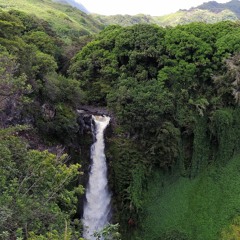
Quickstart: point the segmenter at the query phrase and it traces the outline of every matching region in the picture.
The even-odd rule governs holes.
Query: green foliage
[[[132,174],[132,179],[131,183],[129,187],[130,196],[131,200],[131,204],[137,209],[137,211],[141,210],[142,206],[142,197],[143,187],[145,179],[145,174],[146,170],[140,165],[138,165],[133,169]]]
[[[108,102],[110,107],[114,109],[118,116],[121,124],[129,131],[131,135],[142,136],[149,133],[149,132],[153,133],[155,129],[161,125],[162,121],[159,116],[162,114],[171,112],[173,107],[171,102],[172,96],[170,93],[162,91],[161,85],[155,80],[149,81],[144,83],[140,85],[136,79],[132,78],[122,80],[119,84],[119,91],[112,91],[108,96]]]
[[[167,50],[169,56],[175,56],[177,60],[178,59],[184,60],[187,62],[196,62],[200,65],[201,64],[205,65],[209,63],[209,59],[207,58],[212,52],[212,50],[210,46],[205,42],[200,39],[200,38],[193,35],[186,31],[179,30],[176,28],[168,30],[165,38]]]
[[[226,71],[223,75],[217,76],[214,79],[217,85],[218,85],[219,91],[222,95],[224,92],[225,96],[225,101],[229,101],[229,99],[227,98],[231,94],[234,96],[235,100],[235,101],[239,106],[240,101],[239,86],[240,82],[239,75],[239,55],[240,54],[236,53],[235,54],[227,59],[226,60]]]
[[[14,56],[9,54],[5,48],[0,46],[1,51],[0,56],[0,107],[0,111],[6,110],[9,106],[10,101],[12,103],[17,104],[21,102],[27,102],[28,98],[27,96],[31,91],[31,87],[27,82],[26,75],[23,74],[19,76],[16,75],[16,71],[18,70],[18,67],[16,59]]]
[[[32,67],[33,72],[36,76],[38,78],[42,79],[45,74],[51,73],[55,71],[57,67],[57,64],[52,56],[39,51],[37,51],[35,57],[36,57]]]
[[[115,80],[118,75],[117,68],[117,61],[116,57],[114,53],[110,51],[114,43],[114,39],[117,35],[120,29],[119,27],[108,28],[110,29],[105,29],[99,37],[103,40],[101,43],[97,40],[94,42],[89,43],[88,48],[84,48],[74,57],[73,62],[71,66],[70,71],[72,77],[80,80],[82,88],[87,91],[87,100],[92,103],[99,104],[105,104],[105,99],[106,95],[109,91],[109,85]]]
[[[135,226],[143,226],[149,236],[144,239],[192,239],[196,234],[196,239],[214,239],[237,213],[238,208],[237,191],[237,175],[234,169],[230,169],[229,159],[239,152],[240,135],[239,110],[236,105],[239,101],[239,57],[236,53],[239,49],[239,25],[229,22],[208,25],[203,23],[194,23],[173,28],[162,28],[155,25],[140,24],[131,27],[109,26],[95,37],[79,38],[82,34],[89,33],[88,23],[94,24],[93,31],[98,31],[98,25],[87,16],[68,6],[56,4],[49,0],[39,1],[18,1],[18,6],[23,12],[12,10],[17,1],[0,2],[10,12],[0,11],[0,75],[1,119],[12,119],[6,116],[9,101],[15,108],[20,105],[19,115],[26,114],[48,140],[54,140],[69,146],[75,145],[79,127],[77,123],[76,109],[83,103],[106,107],[114,114],[113,136],[108,139],[109,146],[108,151],[110,182],[114,197],[114,206],[117,211],[115,218],[121,225],[123,234],[128,230],[132,233]],[[70,219],[76,211],[76,192],[71,183],[77,175],[78,165],[65,164],[65,158],[30,149],[16,137],[10,136],[13,130],[2,131],[0,139],[1,173],[2,194],[0,198],[2,219],[1,236],[38,239],[64,239],[79,238]],[[223,195],[228,199],[230,195],[224,181],[232,185],[233,201],[221,203],[220,188],[224,187]],[[31,98],[32,106],[21,106],[21,98]],[[163,170],[165,176],[156,176],[150,181],[153,170]],[[219,163],[219,170],[214,167],[210,172],[203,172],[215,162]],[[184,176],[192,179],[179,178],[175,170],[180,168]],[[68,74],[67,68],[75,50],[80,50],[73,59]],[[108,234],[111,229],[107,229],[95,237]],[[33,12],[33,6],[38,17],[27,14]],[[141,195],[148,188],[149,196]],[[225,180],[227,174],[235,177]],[[66,46],[73,42],[74,46]],[[172,173],[168,180],[168,173]]]
[[[225,162],[233,155],[234,147],[234,142],[235,138],[233,122],[233,113],[231,110],[227,109],[225,110],[220,110],[216,111],[213,117],[213,124],[215,125],[214,128],[215,129],[218,143],[219,150],[218,155],[218,160],[221,162]]]
[[[58,232],[57,230],[53,230],[50,232],[48,232],[44,235],[38,235],[33,232],[30,232],[29,235],[28,239],[31,240],[57,240],[61,239],[66,240],[76,239],[80,240],[84,240],[84,239],[80,237],[80,233],[78,233],[71,228],[74,226],[69,225],[67,221],[65,221],[65,225],[64,232]]]
[[[103,238],[106,240],[121,240],[121,236],[119,232],[118,233],[119,229],[119,224],[109,224],[105,227],[101,230],[102,231],[96,232],[94,233],[94,237],[96,237],[96,240],[101,240]]]
[[[209,239],[220,239],[221,231],[229,224],[229,220],[238,215],[239,209],[239,174],[237,173],[239,168],[239,155],[227,163],[226,167],[213,166],[209,167],[207,171],[199,175],[193,180],[185,178],[176,178],[176,176],[166,175],[159,173],[155,173],[149,183],[148,190],[144,196],[144,202],[143,207],[145,210],[145,218],[142,223],[142,230],[140,239],[165,239],[164,237],[177,235],[174,239],[194,239],[198,240]]]
[[[79,103],[82,93],[79,82],[57,75],[56,71],[58,67],[55,58],[59,56],[58,47],[59,40],[50,28],[49,24],[27,14],[18,11],[4,12],[0,11],[1,28],[0,33],[0,114],[2,126],[35,118],[35,124],[49,137],[56,137],[60,136],[59,140],[67,142],[71,138],[66,135],[74,135],[78,129],[75,113],[71,109]],[[69,164],[69,158],[65,155],[53,155],[46,151],[30,150],[29,145],[17,136],[21,130],[33,131],[17,125],[5,129],[1,129],[0,148],[1,181],[0,186],[1,195],[0,200],[0,225],[1,239],[66,239],[79,238],[81,233],[81,227],[71,222],[77,210],[78,197],[83,191],[82,186],[75,187],[76,180],[79,176],[79,164]],[[41,111],[41,106],[46,106],[46,101],[56,105],[51,107],[56,111],[54,120],[48,117],[52,117],[51,112]],[[25,104],[31,102],[32,104]]]
[[[0,47],[1,51],[0,56],[1,61],[0,66],[1,79],[0,104],[1,116],[3,119],[3,125],[6,125],[6,116],[14,113],[16,115],[7,118],[19,121],[23,115],[31,119],[35,119],[35,124],[41,129],[43,133],[51,138],[60,136],[62,133],[70,135],[70,132],[75,134],[77,130],[76,117],[73,112],[73,108],[78,107],[84,100],[84,94],[81,88],[80,82],[57,74],[58,69],[62,68],[61,63],[60,48],[65,47],[54,31],[49,22],[45,22],[35,16],[32,16],[24,12],[13,10],[8,12],[0,11],[0,19],[10,26],[11,24],[11,30],[3,26],[3,33],[0,37]],[[48,115],[44,109],[49,105],[51,110]],[[25,103],[31,102],[36,109],[32,110],[30,105]],[[48,117],[54,115],[56,118],[50,122]],[[68,140],[72,138],[68,136],[63,138]],[[31,3],[24,1],[25,4]],[[48,121],[45,126],[44,128],[44,123]],[[19,2],[20,5],[24,2]],[[53,125],[56,124],[56,129]]]
[[[120,132],[116,132],[110,144],[109,150],[111,167],[110,174],[115,195],[115,199],[118,209],[117,220],[128,229],[127,222],[131,217],[137,226],[144,216],[142,212],[144,208],[143,199],[140,192],[146,188],[147,176],[151,176],[151,170],[156,168],[164,169],[166,173],[173,172],[177,169],[186,177],[196,177],[213,162],[224,164],[238,151],[239,134],[237,117],[239,112],[234,107],[234,99],[232,95],[232,83],[238,79],[238,72],[237,56],[234,60],[230,58],[227,64],[233,63],[232,68],[228,68],[228,74],[223,74],[226,66],[223,60],[229,54],[237,50],[237,39],[235,46],[229,47],[224,38],[230,32],[238,33],[239,25],[229,22],[210,25],[199,23],[194,23],[184,26],[163,29],[154,25],[138,25],[124,28],[116,26],[108,27],[74,57],[69,72],[72,77],[78,79],[86,93],[86,100],[88,104],[104,105],[114,112],[117,124],[116,128],[120,127]],[[167,236],[186,238],[190,235],[181,229],[166,229]],[[234,84],[235,90],[238,91],[238,84]]]
[[[37,126],[43,135],[50,135],[50,136],[58,139],[61,141],[65,142],[65,144],[70,143],[71,140],[78,131],[79,127],[76,121],[77,116],[75,112],[70,108],[67,105],[59,103],[48,113],[43,110],[42,116],[36,115],[37,118],[36,121]]]
[[[25,26],[30,30],[33,24],[32,19],[36,19],[33,15],[42,20],[40,25],[44,26],[48,25],[52,26],[52,30],[57,33],[57,35],[61,37],[63,41],[69,44],[76,39],[81,36],[99,32],[103,27],[98,21],[96,21],[90,16],[84,13],[79,10],[68,5],[60,4],[50,0],[38,1],[32,1],[20,0],[16,2],[15,0],[10,0],[6,2],[5,0],[0,0],[0,6],[5,10],[12,10],[13,14],[19,16],[24,23]],[[20,10],[24,13],[17,13],[13,11]],[[31,15],[28,17],[24,16],[24,14]]]
[[[80,103],[84,102],[84,93],[81,88],[80,86],[80,82],[76,80],[62,76],[63,75],[51,74],[53,75],[49,75],[44,78],[44,83],[43,96],[45,99],[49,99],[51,102],[56,103],[64,103],[69,104],[72,106],[76,106],[76,107],[80,105]]]
[[[224,54],[229,55],[234,53],[238,53],[240,51],[240,47],[239,42],[240,34],[239,29],[234,30],[236,31],[231,31],[231,33],[229,33],[222,37],[218,39],[216,45],[217,45],[219,54]]]
[[[0,37],[2,38],[6,38],[11,39],[15,37],[13,36],[20,34],[21,32],[24,28],[21,21],[17,18],[13,16],[8,13],[3,11],[0,8]]]
[[[222,240],[228,240],[230,239],[235,240],[239,239],[240,235],[239,234],[239,228],[240,224],[239,219],[240,221],[239,216],[238,216],[234,218],[230,225],[225,228],[222,232],[221,237]]]
[[[46,29],[51,27],[49,26],[48,26],[47,22],[40,21],[35,15],[31,15],[27,13],[14,9],[13,9],[8,12],[10,15],[15,17],[19,19],[23,25],[24,27],[24,32],[29,32],[33,30],[39,30],[43,31],[44,30],[48,30]]]
[[[30,32],[24,36],[24,40],[29,44],[34,44],[41,52],[52,55],[56,52],[56,47],[52,38],[46,33],[42,31],[33,31],[35,32]]]
[[[163,237],[157,238],[155,239],[158,240],[156,239],[164,240],[189,240],[189,237],[184,233],[177,230],[173,230],[175,231],[166,232],[166,233],[161,236]]]
[[[145,171],[147,167],[147,162],[141,154],[141,152],[135,144],[131,140],[126,138],[121,130],[120,130],[117,137],[113,138],[110,143],[110,147],[107,152],[107,157],[110,161],[109,165],[111,166],[109,170],[110,178],[110,185],[114,191],[114,204],[117,209],[119,213],[115,215],[116,222],[120,222],[120,225],[126,225],[129,219],[133,219],[136,223],[138,220],[138,216],[137,212],[141,212],[141,206],[142,198],[141,191],[144,187]]]
[[[29,232],[33,231],[36,234],[44,234],[53,229],[61,233],[63,229],[65,219],[69,220],[70,216],[75,215],[77,198],[76,194],[82,193],[82,187],[70,187],[70,183],[79,175],[79,164],[66,165],[67,155],[57,156],[45,151],[41,152],[36,150],[29,150],[26,143],[21,139],[9,134],[14,130],[0,130],[5,132],[1,139],[1,149],[0,153],[1,175],[0,187],[1,191],[0,201],[1,205],[0,210],[1,217],[0,226],[0,231],[8,234],[10,238],[20,237],[22,236],[27,237]]]
[[[208,131],[207,123],[207,119],[203,117],[198,117],[196,123],[194,131],[193,153],[192,159],[191,174],[193,177],[204,170],[207,166],[209,162],[210,158],[210,138],[207,133]]]

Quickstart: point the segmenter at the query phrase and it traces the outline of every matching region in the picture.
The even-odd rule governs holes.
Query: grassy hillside
[[[173,176],[163,176],[160,172],[156,173],[150,182],[148,191],[145,195],[144,208],[146,212],[146,217],[143,222],[144,236],[142,239],[185,239],[204,240],[209,239],[213,240],[226,239],[240,239],[235,237],[230,225],[234,220],[238,218],[240,209],[240,201],[239,197],[240,191],[240,177],[239,173],[240,163],[240,155],[234,158],[224,167],[211,166],[208,170],[193,180],[181,177],[177,180],[173,180]],[[239,224],[234,228],[239,227]]]
[[[91,17],[77,9],[67,5],[57,3],[50,0],[7,0],[9,1],[4,0],[0,0],[0,8],[4,10],[16,9],[27,13],[36,15],[37,17],[46,21],[49,23],[59,36],[61,36],[67,42],[72,38],[80,36],[98,32],[102,29],[102,25]]]

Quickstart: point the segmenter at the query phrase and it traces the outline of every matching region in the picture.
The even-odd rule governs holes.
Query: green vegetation
[[[31,150],[27,148],[27,142],[23,142],[19,137],[15,136],[20,131],[25,129],[22,127],[16,127],[1,130],[0,149],[1,178],[0,185],[1,192],[0,201],[1,205],[0,210],[1,217],[0,224],[1,239],[22,239],[34,234],[40,235],[49,235],[53,230],[55,234],[63,234],[65,223],[69,225],[71,221],[70,217],[74,215],[76,211],[77,195],[83,192],[82,186],[76,187],[70,187],[70,183],[79,176],[79,164],[66,165],[67,159],[67,155],[57,156],[46,151],[41,152],[36,150]],[[75,228],[73,224],[72,230]]]
[[[166,175],[159,172],[155,172],[149,181],[148,190],[144,196],[144,202],[143,206],[146,218],[143,221],[142,226],[141,239],[184,239],[188,240],[193,239],[199,240],[210,239],[238,239],[238,235],[237,230],[231,229],[233,227],[228,227],[236,216],[237,219],[239,212],[239,176],[238,172],[239,166],[239,156],[236,156],[228,162],[226,166],[222,167],[216,166],[210,166],[196,178],[192,180],[186,178]],[[235,221],[236,226],[240,226]],[[221,231],[223,234],[221,238]]]
[[[104,227],[101,231],[97,232],[94,233],[94,237],[96,237],[96,240],[101,240],[101,238],[103,238],[107,240],[111,240],[112,239],[117,240],[121,240],[121,236],[119,232],[118,233],[119,225],[120,224],[108,224],[108,225]]]
[[[165,174],[171,173],[183,176],[183,188],[187,187],[188,178],[194,179],[210,165],[214,163],[221,167],[228,163],[235,153],[239,152],[238,142],[239,136],[238,111],[238,69],[239,49],[238,24],[230,22],[223,22],[216,24],[209,25],[202,23],[196,23],[164,29],[153,25],[138,25],[124,28],[117,26],[108,27],[78,53],[73,60],[70,69],[71,76],[79,80],[86,95],[86,102],[95,105],[106,106],[115,113],[117,120],[114,137],[109,140],[110,177],[118,212],[115,217],[121,224],[125,238],[136,238],[134,231],[135,226],[145,228],[146,205],[140,192],[150,188],[148,184],[154,169],[164,169]],[[173,231],[176,237],[181,230],[176,227]],[[212,230],[211,234],[217,239],[217,230]],[[160,236],[155,236],[164,238],[164,234],[168,234],[165,228]],[[183,232],[183,240],[190,233]],[[179,222],[184,221],[178,216]],[[160,187],[165,183],[159,182]]]
[[[6,1],[4,0],[0,0],[0,8],[8,11],[14,9],[14,10],[19,9],[23,12],[29,14],[29,21],[24,24],[32,24],[35,17],[41,19],[42,23],[51,26],[52,31],[56,32],[58,36],[60,36],[63,41],[67,43],[71,43],[71,41],[84,35],[95,33],[99,32],[102,28],[101,24],[86,14],[75,8],[70,6],[54,2],[50,0],[45,0],[41,1],[37,0],[17,0],[19,1],[11,0]]]
[[[83,160],[88,158],[90,141],[89,129],[83,129],[76,110],[83,105],[106,108],[113,115],[111,130],[107,134],[107,156],[109,167],[109,181],[113,194],[113,223],[96,234],[96,239],[113,232],[119,240],[118,226],[124,239],[237,239],[239,226],[238,173],[239,165],[240,127],[239,119],[240,87],[240,29],[239,24],[228,21],[214,24],[194,23],[165,28],[156,25],[142,24],[126,27],[114,25],[107,27],[98,34],[90,36],[81,35],[99,31],[97,26],[91,30],[80,25],[78,16],[84,14],[71,7],[54,3],[49,0],[37,1],[0,1],[0,116],[1,120],[0,139],[1,190],[0,225],[0,239],[67,239],[75,240],[81,237],[80,211],[77,207],[82,190],[79,165],[79,161],[87,174],[88,163]],[[51,149],[51,153],[45,149]]]
[[[0,95],[0,116],[1,120],[0,139],[0,173],[1,177],[0,186],[0,239],[29,239],[33,240],[46,239],[79,239],[81,235],[81,225],[79,219],[76,215],[78,199],[83,192],[83,187],[78,182],[80,175],[80,165],[76,163],[65,153],[58,150],[57,144],[63,144],[67,147],[71,144],[70,140],[75,137],[79,127],[76,122],[75,108],[82,99],[83,94],[78,81],[62,76],[58,71],[61,60],[61,53],[65,46],[57,34],[55,34],[49,23],[45,22],[38,18],[16,10],[6,11],[0,10]],[[51,153],[45,149],[49,148],[57,149]],[[31,127],[16,124],[30,123]]]

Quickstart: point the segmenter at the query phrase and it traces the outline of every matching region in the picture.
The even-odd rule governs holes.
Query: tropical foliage
[[[15,127],[1,130],[0,148],[1,180],[0,184],[1,194],[0,200],[1,204],[0,211],[1,216],[0,225],[1,238],[4,239],[28,238],[32,233],[42,235],[49,234],[53,230],[62,234],[66,221],[69,225],[71,221],[70,217],[76,213],[77,194],[81,194],[83,190],[81,186],[77,187],[70,187],[70,183],[78,177],[80,164],[66,165],[68,159],[67,155],[57,156],[46,151],[40,152],[40,151],[28,149],[28,143],[23,141],[17,135],[24,127]]]
[[[78,182],[80,175],[80,165],[76,163],[63,151],[48,151],[50,145],[67,143],[68,146],[71,133],[76,134],[78,127],[76,123],[76,115],[73,110],[79,103],[83,95],[78,81],[63,76],[57,73],[58,67],[61,57],[61,52],[64,46],[60,39],[52,30],[48,23],[26,13],[14,10],[8,12],[0,10],[0,101],[0,115],[1,119],[0,140],[0,173],[1,177],[0,186],[0,204],[0,239],[68,239],[79,239],[81,235],[81,225],[79,219],[75,220],[77,209],[78,198],[83,192],[83,187]],[[40,140],[44,135],[52,139],[52,143]],[[28,123],[31,127],[16,124]]]
[[[80,177],[79,160],[83,165],[87,174],[89,151],[91,142],[90,127],[83,130],[76,110],[84,104],[107,109],[112,116],[111,131],[107,132],[107,156],[109,167],[109,181],[113,194],[113,223],[120,222],[120,231],[124,239],[224,239],[237,235],[239,212],[237,175],[240,143],[239,106],[239,73],[240,31],[239,24],[227,21],[214,24],[196,23],[165,28],[154,25],[139,24],[129,27],[109,26],[97,35],[91,36],[81,36],[91,32],[80,29],[78,20],[83,22],[90,18],[77,19],[79,12],[75,9],[54,3],[49,0],[38,1],[21,1],[16,5],[16,1],[0,2],[0,36],[0,115],[1,121],[0,140],[1,190],[0,205],[0,239],[77,239],[81,238],[79,195],[83,190],[80,184],[87,180]],[[119,239],[118,224],[112,224],[96,234],[96,238],[107,237]],[[36,15],[31,15],[33,3],[36,3]],[[62,151],[56,151],[58,145],[62,146]],[[46,6],[46,12],[42,12],[41,6]],[[22,11],[16,10],[14,6],[19,6]],[[225,199],[221,199],[223,192]]]
[[[143,198],[140,192],[146,189],[146,181],[151,175],[152,169],[159,168],[169,173],[178,171],[184,177],[194,178],[212,163],[225,164],[240,150],[237,144],[239,135],[237,118],[238,112],[238,74],[239,28],[238,24],[227,22],[220,23],[209,25],[201,23],[194,23],[173,28],[162,28],[155,25],[138,25],[124,28],[117,26],[108,27],[78,53],[73,60],[70,69],[71,76],[79,80],[86,95],[86,99],[90,104],[106,106],[113,112],[117,120],[117,125],[115,135],[110,141],[109,156],[112,168],[110,172],[117,205],[121,214],[118,219],[122,224],[134,226],[141,224],[141,219],[144,214]]]

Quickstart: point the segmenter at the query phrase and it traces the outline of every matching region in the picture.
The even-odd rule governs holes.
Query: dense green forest
[[[205,234],[196,235],[195,230],[199,228],[199,222],[192,219],[198,210],[198,203],[203,209],[202,224],[209,228],[207,220],[210,215],[211,207],[218,209],[218,202],[222,201],[220,195],[216,195],[217,201],[205,206],[201,198],[192,203],[189,195],[184,198],[187,202],[185,212],[176,199],[174,209],[182,209],[178,216],[172,216],[170,212],[161,212],[169,203],[169,198],[164,203],[165,192],[170,190],[173,184],[181,184],[184,178],[187,184],[178,186],[176,192],[171,192],[173,199],[179,195],[178,191],[187,187],[196,188],[196,197],[199,196],[197,182],[203,190],[206,187],[202,175],[209,167],[216,170],[216,175],[222,176],[220,168],[228,163],[239,152],[239,108],[238,76],[239,48],[239,25],[231,22],[222,22],[217,24],[209,25],[201,23],[197,23],[165,29],[152,25],[140,25],[124,28],[117,26],[110,26],[100,33],[96,38],[79,52],[74,58],[69,72],[72,77],[80,80],[87,100],[90,104],[106,106],[113,111],[116,118],[115,132],[109,143],[110,170],[112,185],[118,210],[118,220],[123,226],[130,218],[135,224],[129,229],[125,229],[128,233],[136,228],[142,231],[138,238],[144,234],[144,239],[181,239],[219,239],[221,232],[238,213],[237,203],[233,204],[231,211],[222,216],[225,220],[219,222],[221,218],[217,215],[213,215],[211,220],[215,223],[214,227]],[[155,174],[170,175],[169,180],[156,180]],[[151,182],[155,182],[153,186],[160,189],[159,196],[151,186]],[[193,225],[185,225],[184,219],[193,216],[188,221]],[[178,225],[173,224],[172,218],[179,219]],[[168,225],[163,225],[166,217],[170,219]],[[233,197],[228,191],[227,198]],[[159,211],[150,210],[155,206]],[[188,188],[185,194],[190,194]],[[154,199],[149,199],[151,193]],[[221,187],[228,189],[227,185]],[[142,195],[142,191],[147,193]],[[187,215],[189,210],[191,214]]]
[[[88,32],[82,37],[81,28],[74,33],[60,30],[68,26],[59,22],[31,12],[26,6],[54,4],[49,1],[20,0],[18,10],[11,1],[0,3],[0,116],[1,120],[0,139],[0,162],[1,166],[0,195],[0,239],[24,239],[37,240],[80,239],[82,232],[80,218],[79,203],[84,191],[82,173],[87,165],[88,152],[91,144],[91,134],[79,124],[77,110],[86,105],[107,109],[112,117],[111,126],[106,139],[110,187],[113,194],[113,223],[119,223],[122,239],[154,240],[161,239],[210,240],[221,239],[239,239],[240,220],[239,190],[240,106],[240,24],[226,21],[213,24],[197,23],[165,28],[154,25],[140,24],[128,27],[113,25],[107,27],[99,33]],[[78,10],[68,7],[79,14]]]
[[[72,161],[63,147],[68,146],[71,136],[70,132],[75,133],[77,128],[75,109],[82,97],[82,92],[79,81],[64,77],[61,73],[68,60],[62,55],[68,47],[54,31],[49,23],[32,15],[16,10],[12,10],[8,12],[0,10],[0,86],[0,107],[1,127],[0,154],[1,174],[0,189],[1,193],[0,200],[1,204],[0,211],[0,239],[69,239],[70,234],[78,240],[81,233],[81,228],[78,217],[75,217],[77,208],[78,196],[84,192],[82,186],[76,183],[81,173],[80,164]]]

